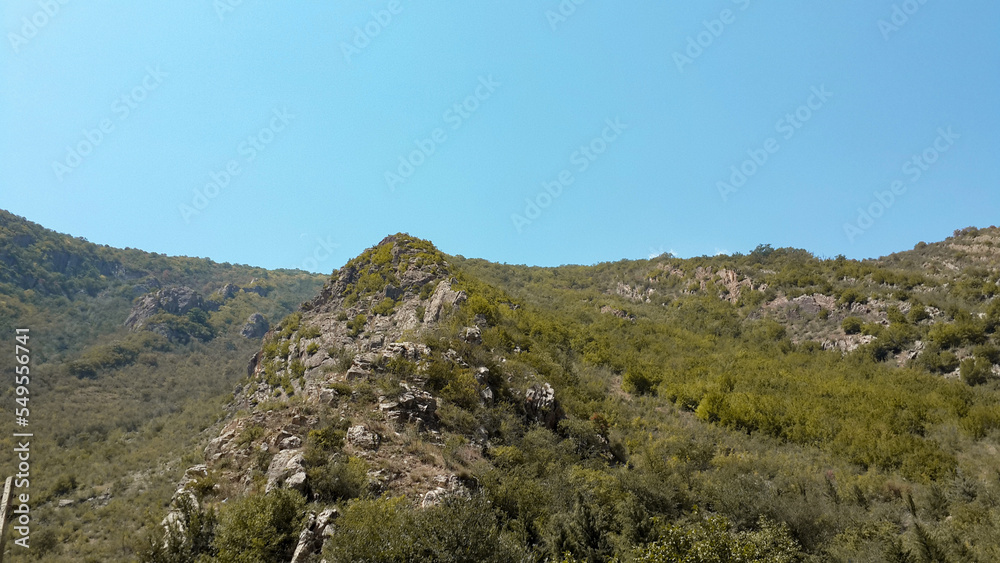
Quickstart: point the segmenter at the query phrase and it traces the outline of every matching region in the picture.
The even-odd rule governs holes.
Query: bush
[[[664,563],[678,561],[689,563],[712,563],[734,561],[752,561],[758,563],[792,563],[802,560],[798,545],[789,532],[787,526],[773,523],[764,518],[760,520],[758,530],[750,532],[734,532],[730,530],[730,523],[726,518],[719,516],[688,526],[671,526],[664,531],[660,540],[637,551],[634,561],[638,563]]]
[[[850,335],[860,333],[864,325],[864,322],[860,317],[847,317],[842,323],[842,327],[845,333]]]
[[[916,324],[931,318],[930,314],[924,306],[920,305],[914,305],[907,314],[907,318],[910,323]]]
[[[887,316],[889,320],[892,324],[907,324],[908,322],[907,316],[903,314],[897,306],[891,306],[887,311]]]
[[[418,561],[423,562],[470,562],[499,563],[527,561],[529,555],[503,536],[495,509],[479,497],[446,499],[442,504],[423,510],[415,510],[403,497],[356,501],[349,504],[340,518],[335,521],[336,531],[326,542],[323,557],[331,563]]]
[[[960,363],[960,373],[962,381],[969,385],[979,385],[985,383],[993,377],[992,368],[992,363],[985,358],[967,358]]]
[[[385,298],[371,308],[372,312],[378,315],[388,316],[393,313],[396,303],[393,299],[389,298]]]
[[[218,526],[218,517],[214,509],[200,506],[191,495],[179,495],[173,508],[178,516],[174,526],[170,531],[159,525],[154,525],[150,533],[140,539],[137,551],[139,560],[145,563],[192,563],[204,561],[216,554],[216,545]],[[247,559],[230,559],[227,561],[251,561]]]
[[[354,337],[358,336],[362,331],[367,321],[367,317],[363,314],[359,314],[346,324],[348,331],[349,336]]]
[[[288,489],[275,489],[265,495],[255,494],[225,505],[221,510],[214,545],[218,552],[218,561],[222,563],[240,563],[285,561],[290,560],[298,539],[305,501],[299,493]]]
[[[368,465],[364,460],[355,457],[338,455],[332,458],[322,465],[307,469],[308,481],[317,500],[324,502],[335,502],[357,498],[363,495],[367,486],[367,477]]]
[[[933,373],[950,373],[959,367],[959,361],[956,355],[949,351],[942,351],[939,345],[931,342],[917,359],[915,364]]]
[[[855,303],[865,303],[868,299],[859,291],[853,288],[848,288],[841,292],[841,294],[838,303],[844,305],[849,306]]]

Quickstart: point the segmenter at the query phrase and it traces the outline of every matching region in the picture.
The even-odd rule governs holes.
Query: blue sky
[[[402,0],[285,3],[229,0],[141,3],[59,0],[6,0],[0,10],[0,206],[50,228],[104,244],[271,267],[300,267],[328,273],[387,234],[401,231],[432,240],[445,252],[505,262],[552,265],[638,258],[667,251],[686,256],[752,250],[758,243],[805,248],[821,256],[873,257],[948,237],[956,227],[995,225],[1000,207],[1000,4],[985,0],[803,2],[742,0],[631,2],[564,0],[451,3]]]

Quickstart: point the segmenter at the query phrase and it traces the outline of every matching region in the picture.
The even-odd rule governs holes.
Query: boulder
[[[398,357],[409,360],[416,361],[431,354],[430,349],[426,345],[410,342],[394,342],[386,345],[382,354],[384,358]]]
[[[361,449],[370,450],[377,450],[381,441],[381,437],[376,433],[371,431],[363,425],[358,425],[349,428],[346,435],[346,440],[351,444]]]
[[[248,339],[261,339],[268,331],[270,329],[269,324],[265,317],[259,313],[253,313],[248,319],[241,329],[241,335]]]
[[[265,492],[269,492],[282,482],[287,482],[291,481],[290,477],[298,476],[301,472],[303,479],[305,475],[303,464],[303,450],[293,449],[280,451],[273,458],[266,473],[267,481]],[[304,486],[304,479],[301,484]]]
[[[482,344],[482,333],[480,327],[467,327],[462,329],[460,336],[465,342],[477,345]]]
[[[219,293],[223,300],[227,300],[231,299],[237,295],[240,291],[240,287],[232,283],[228,283],[219,290]]]
[[[551,430],[555,430],[559,422],[564,416],[562,409],[555,396],[555,390],[547,383],[534,385],[526,391],[526,411],[530,420],[541,424]]]
[[[378,408],[386,414],[389,419],[398,422],[414,422],[428,426],[436,424],[437,417],[436,413],[437,403],[435,398],[427,392],[414,388],[405,383],[401,383],[405,391],[394,401],[381,401]]]

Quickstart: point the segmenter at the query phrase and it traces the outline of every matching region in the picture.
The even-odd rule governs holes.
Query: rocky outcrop
[[[535,384],[526,391],[526,410],[529,420],[543,425],[551,430],[555,430],[560,420],[565,417],[561,407],[555,396],[555,391],[548,382],[543,384]]]
[[[426,308],[423,320],[424,323],[434,322],[438,320],[444,308],[458,305],[462,303],[468,298],[464,291],[452,291],[452,280],[446,280],[439,283],[430,299]]]
[[[192,289],[185,287],[176,287],[158,291],[144,296],[135,304],[125,322],[125,326],[134,331],[141,329],[148,319],[161,312],[177,315],[184,315],[196,308],[203,308],[204,304],[201,296]]]
[[[259,313],[253,313],[248,319],[241,329],[240,334],[247,339],[261,339],[270,329],[269,324],[265,317]]]
[[[322,511],[318,514],[311,512],[307,515],[304,527],[299,536],[299,540],[290,563],[303,563],[314,560],[311,558],[321,551],[326,538],[333,534],[332,522],[340,516],[336,508],[330,508]]]
[[[370,430],[362,424],[349,428],[346,434],[346,438],[347,442],[360,449],[365,450],[377,450],[381,442],[381,437],[376,433]]]
[[[303,464],[303,451],[296,449],[280,451],[273,457],[266,474],[267,480],[265,493],[282,484],[287,487],[305,493],[306,476]]]
[[[426,392],[411,386],[404,382],[402,386],[404,391],[396,400],[390,401],[381,398],[379,402],[379,410],[386,414],[389,420],[399,423],[416,423],[426,427],[436,425],[437,419],[437,401],[433,396]]]
[[[649,302],[651,296],[656,292],[652,287],[644,291],[638,287],[634,287],[622,282],[618,282],[615,289],[614,288],[613,293],[635,302]]]
[[[468,343],[476,345],[482,344],[482,330],[478,327],[468,327],[461,329],[460,338]]]
[[[744,289],[748,290],[753,289],[753,282],[748,278],[740,279],[736,271],[725,269],[721,269],[718,273],[720,279],[720,283],[726,288],[727,292],[725,299],[734,304],[738,302]]]
[[[610,314],[619,318],[631,321],[635,322],[636,316],[628,313],[623,310],[619,309],[609,306],[603,306],[600,311],[603,314]]]
[[[440,475],[434,480],[440,485],[424,494],[421,500],[421,508],[427,508],[432,507],[440,504],[450,497],[469,497],[469,491],[461,482],[456,475]]]

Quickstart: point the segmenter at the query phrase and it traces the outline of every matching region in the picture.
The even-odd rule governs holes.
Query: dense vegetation
[[[258,311],[270,319],[280,319],[316,293],[324,277],[296,271],[279,271],[112,248],[58,234],[0,210],[0,332],[13,343],[14,328],[30,328],[31,372],[31,450],[33,474],[30,480],[32,531],[30,551],[12,550],[8,540],[6,560],[100,561],[133,559],[132,535],[149,514],[162,512],[184,468],[199,455],[234,386],[245,373],[246,361],[261,345],[240,336],[239,330],[250,314]],[[151,331],[130,332],[122,325],[137,298],[157,288],[188,286],[206,297],[206,310],[196,309],[183,316],[162,313],[151,322],[166,322],[197,337],[175,342]],[[14,377],[5,377],[0,388],[0,417],[13,421]],[[222,300],[216,292],[229,282],[254,290]],[[0,355],[0,371],[13,374],[13,354]],[[0,457],[2,475],[10,475],[15,465],[11,455]],[[8,431],[0,440],[0,448],[9,453],[15,445]]]
[[[820,259],[800,250],[759,247],[749,254],[681,260],[670,256],[584,267],[528,268],[448,256],[454,289],[466,292],[467,301],[418,339],[431,350],[423,364],[393,359],[366,380],[337,383],[333,405],[306,405],[289,389],[305,368],[293,363],[264,374],[283,398],[258,408],[279,410],[289,404],[320,421],[304,440],[304,462],[311,486],[306,496],[284,488],[231,499],[232,488],[210,476],[193,484],[200,502],[181,507],[190,532],[183,542],[164,541],[161,509],[141,518],[125,500],[146,497],[123,484],[105,506],[43,507],[51,560],[81,560],[80,552],[107,560],[137,558],[149,561],[282,561],[290,558],[306,512],[334,506],[340,512],[322,554],[327,561],[770,561],[1000,561],[1000,388],[994,367],[1000,359],[997,230],[986,228],[879,260]],[[143,332],[94,340],[51,366],[52,378],[112,397],[146,390],[170,405],[187,404],[191,410],[151,417],[133,429],[91,434],[66,429],[65,443],[104,461],[51,482],[51,500],[124,476],[114,466],[161,469],[163,491],[184,467],[151,451],[193,452],[220,406],[217,389],[168,386],[119,391],[111,384],[179,373],[176,382],[193,385],[198,367],[216,369],[225,358],[228,388],[241,377],[250,344],[225,338],[238,316],[223,308],[196,319],[220,336],[178,343]],[[410,497],[384,493],[373,475],[378,459],[347,454],[344,433],[376,398],[400,396],[402,383],[416,379],[438,398],[439,435],[409,427],[396,433],[406,452],[457,476],[465,492],[423,509]],[[342,317],[352,338],[363,337],[371,319],[391,315],[398,302],[379,297],[406,272],[385,245],[350,261],[360,280],[346,290],[346,300],[373,302],[367,313]],[[297,313],[284,320],[261,350],[264,359],[280,359],[318,332]],[[554,386],[564,416],[551,426],[532,422],[525,409],[525,391],[541,381]],[[265,430],[251,425],[237,441],[247,446],[257,489],[269,459],[250,450]],[[484,401],[473,369],[486,366],[496,400]],[[144,523],[142,536],[133,541],[110,537],[112,529],[134,529],[133,518]],[[406,240],[443,269],[443,257],[425,241]],[[99,545],[84,545],[80,534],[99,530],[108,535]],[[328,350],[342,371],[351,365],[350,353]],[[481,328],[481,344],[462,337],[471,325]],[[426,286],[418,296],[425,303],[434,289]],[[181,461],[191,465],[202,460],[191,454]],[[276,295],[284,291],[271,273]]]

